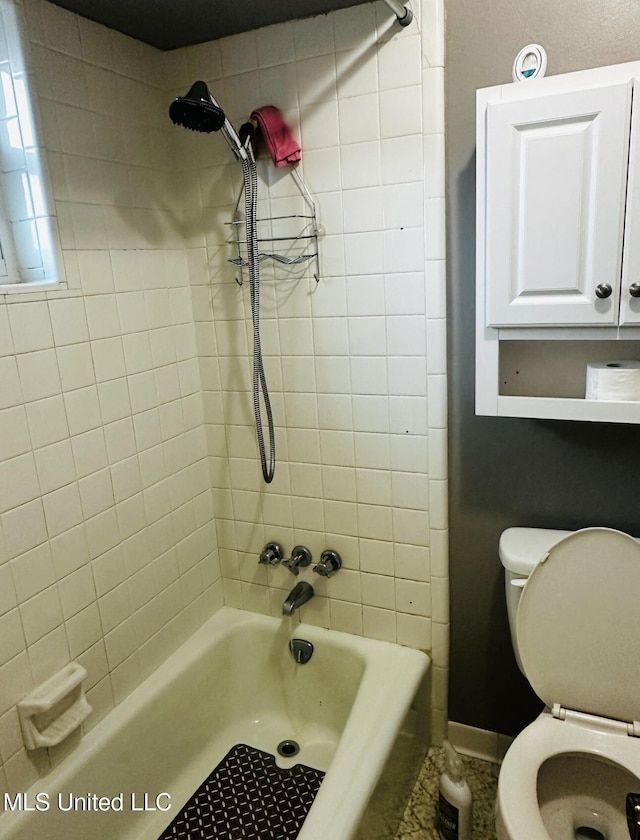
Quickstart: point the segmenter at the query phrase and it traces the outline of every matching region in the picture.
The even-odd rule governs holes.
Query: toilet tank
[[[514,527],[505,530],[500,537],[499,546],[499,556],[505,571],[505,592],[512,643],[518,665],[522,671],[522,667],[517,643],[516,620],[518,604],[526,581],[533,569],[544,555],[560,540],[569,535],[571,531],[522,527]]]

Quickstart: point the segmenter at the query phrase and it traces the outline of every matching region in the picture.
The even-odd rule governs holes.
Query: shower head
[[[197,80],[191,87],[185,96],[176,98],[170,106],[169,113],[173,123],[195,131],[208,133],[219,130],[224,126],[225,118],[224,112],[215,102],[209,93],[206,83]]]
[[[242,144],[238,135],[220,107],[211,95],[205,82],[196,80],[185,96],[175,98],[169,109],[169,114],[174,124],[199,132],[209,133],[221,130],[227,142],[236,156],[240,159],[246,159],[252,157],[249,149]]]

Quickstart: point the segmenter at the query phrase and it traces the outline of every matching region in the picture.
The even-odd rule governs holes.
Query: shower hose
[[[257,234],[257,169],[254,160],[242,159],[244,186],[247,254],[253,332],[253,400],[256,430],[262,474],[266,483],[272,483],[275,470],[275,443],[272,411],[263,364],[260,333],[259,288],[259,264]],[[261,412],[261,396],[266,411],[269,443],[269,462],[267,463],[266,451]]]

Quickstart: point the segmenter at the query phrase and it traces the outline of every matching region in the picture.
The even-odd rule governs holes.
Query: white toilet
[[[498,840],[626,840],[640,838],[640,833],[630,833],[625,810],[627,793],[640,794],[640,543],[626,534],[606,528],[591,528],[575,532],[512,527],[501,534],[500,557],[505,568],[507,604],[513,644],[519,666],[546,707],[539,717],[517,736],[506,754],[499,776],[496,815]]]

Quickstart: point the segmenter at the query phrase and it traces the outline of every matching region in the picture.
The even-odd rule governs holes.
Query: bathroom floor
[[[438,840],[438,833],[434,825],[434,821],[439,785],[439,776],[444,766],[444,754],[442,748],[431,747],[418,776],[394,840]],[[473,840],[495,840],[494,806],[496,794],[499,765],[478,759],[462,756],[467,772],[467,778],[473,797]]]

